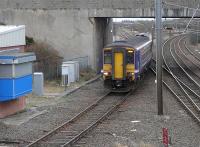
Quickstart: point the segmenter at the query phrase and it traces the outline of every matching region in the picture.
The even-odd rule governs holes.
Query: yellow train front
[[[127,40],[114,42],[111,44],[106,46],[103,50],[103,56],[104,54],[103,61],[104,63],[102,72],[105,86],[115,92],[126,92],[132,89],[134,85],[135,82],[140,79],[141,74],[147,69],[151,61],[152,57],[152,51],[151,49],[152,45],[152,41],[150,37],[146,36],[142,34]]]

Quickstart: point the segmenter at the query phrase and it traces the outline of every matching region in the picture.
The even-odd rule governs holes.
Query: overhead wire
[[[184,34],[186,32],[189,26],[196,14],[198,9],[199,9],[199,3],[196,9],[193,14],[192,18],[191,18],[183,32]]]
[[[171,3],[164,1],[163,4],[173,6],[184,8],[194,10],[195,10],[197,9],[195,8],[189,7],[177,4],[173,3]],[[198,10],[196,11],[200,11],[200,10]]]
[[[188,32],[197,33],[199,33],[200,31],[200,30],[192,29],[188,29]]]
[[[191,18],[187,24],[187,25],[183,32],[184,33],[187,31],[190,24],[194,18],[197,12],[200,11],[199,8],[199,4],[200,4],[199,2],[197,8],[193,8],[185,6],[172,3],[166,2],[167,1],[163,2],[163,5],[167,5],[179,7],[189,9],[194,10],[194,12]]]

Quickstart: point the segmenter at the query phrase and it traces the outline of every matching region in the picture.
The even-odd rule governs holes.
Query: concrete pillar
[[[106,33],[105,37],[104,35],[105,39],[105,44],[109,44],[113,42],[113,34],[115,31],[115,27],[113,25],[113,19],[111,18],[107,18]]]
[[[105,37],[106,31],[106,27],[107,19],[105,18],[94,18],[94,23],[95,21],[94,28],[94,46],[95,52],[94,54],[95,58],[94,60],[95,68],[98,74],[101,71],[102,67],[102,61],[103,63],[102,58],[103,58],[102,55],[102,50],[104,46],[105,42],[104,35]]]

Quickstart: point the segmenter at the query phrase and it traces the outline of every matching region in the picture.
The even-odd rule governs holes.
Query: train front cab
[[[107,87],[110,86],[113,88],[125,88],[129,86],[129,84],[133,82],[135,78],[135,74],[134,73],[135,69],[134,62],[135,58],[134,49],[132,48],[122,47],[116,48],[116,47],[114,48],[108,48],[104,49],[104,59],[103,74],[104,82]]]

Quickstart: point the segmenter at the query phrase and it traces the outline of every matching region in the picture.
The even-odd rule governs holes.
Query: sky
[[[122,22],[120,21],[125,20],[138,21],[151,21],[155,19],[153,18],[113,18],[113,21],[116,22]],[[175,19],[177,18],[167,18],[167,20],[170,20]],[[165,20],[165,18],[162,19]]]
[[[120,22],[124,20],[138,21],[142,20],[147,21],[155,20],[152,18],[113,18],[113,21],[116,22]]]

